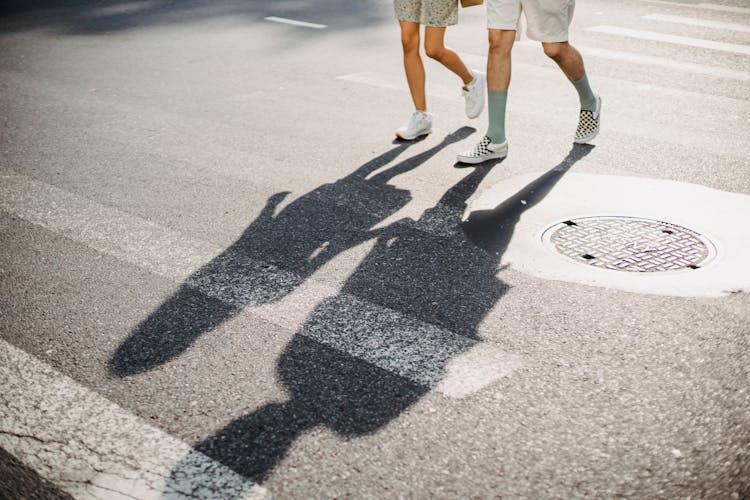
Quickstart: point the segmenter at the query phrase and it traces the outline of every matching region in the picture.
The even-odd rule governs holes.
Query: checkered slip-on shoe
[[[586,143],[594,139],[599,134],[601,119],[601,112],[602,102],[601,97],[597,95],[596,98],[596,106],[594,111],[584,110],[580,110],[579,121],[575,136],[574,142],[579,144]]]
[[[461,153],[457,155],[458,162],[470,164],[476,164],[484,162],[488,160],[505,158],[508,153],[508,142],[507,140],[501,144],[492,144],[491,140],[488,136],[484,136],[475,147],[467,151]]]

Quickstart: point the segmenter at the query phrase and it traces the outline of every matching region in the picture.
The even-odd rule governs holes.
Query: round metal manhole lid
[[[628,217],[603,216],[572,219],[557,224],[547,229],[542,236],[544,244],[557,252],[578,262],[604,269],[632,272],[653,272],[697,269],[706,265],[716,254],[715,247],[707,238],[692,230],[673,224],[660,221]]]

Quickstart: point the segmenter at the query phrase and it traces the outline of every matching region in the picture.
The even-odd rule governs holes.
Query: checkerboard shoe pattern
[[[601,108],[602,102],[600,96],[596,96],[596,107],[594,111],[586,110],[580,110],[579,121],[575,136],[574,142],[579,144],[588,142],[594,139],[599,134],[601,119]]]
[[[457,156],[457,160],[462,163],[473,164],[477,164],[492,159],[506,158],[508,151],[508,142],[507,140],[501,144],[492,144],[491,140],[488,136],[484,136],[475,147],[458,155]]]

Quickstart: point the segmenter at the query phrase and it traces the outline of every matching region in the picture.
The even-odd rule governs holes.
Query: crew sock
[[[596,105],[596,97],[591,88],[586,74],[585,73],[582,79],[575,81],[571,81],[578,93],[581,107],[582,110],[595,111]]]
[[[500,144],[506,141],[505,128],[505,121],[507,97],[507,91],[496,91],[490,90],[488,93],[488,103],[489,125],[486,135],[490,138],[493,144]]]

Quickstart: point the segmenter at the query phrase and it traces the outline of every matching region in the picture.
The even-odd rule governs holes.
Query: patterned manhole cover
[[[551,227],[544,232],[542,238],[545,245],[576,261],[605,269],[634,272],[649,272],[697,269],[708,263],[716,254],[715,248],[707,238],[689,229],[665,222],[627,217],[588,217],[568,220]]]

